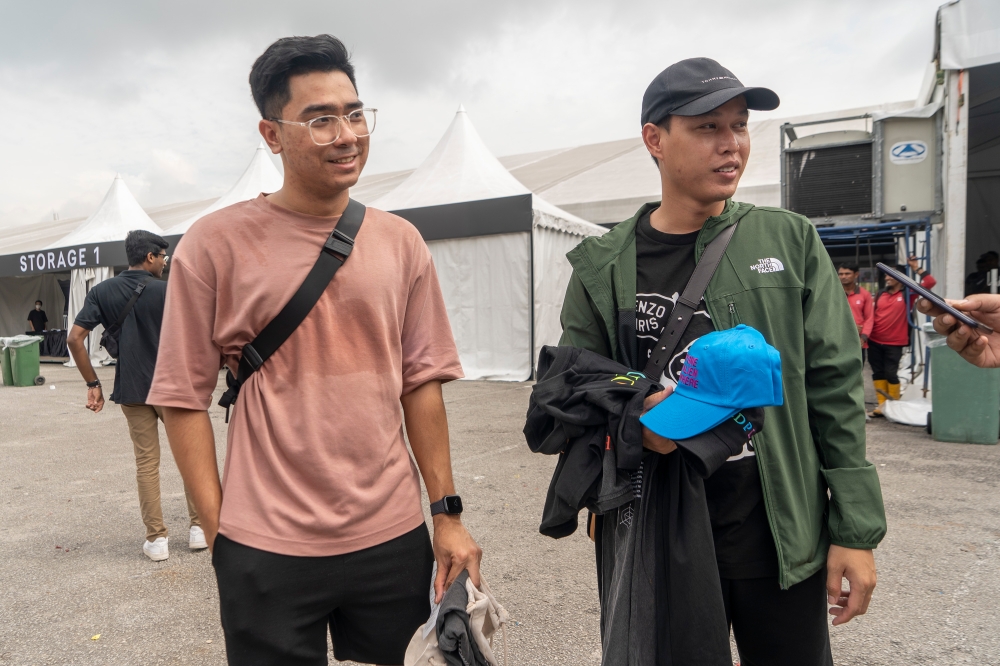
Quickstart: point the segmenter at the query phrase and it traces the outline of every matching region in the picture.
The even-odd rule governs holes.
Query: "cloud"
[[[430,151],[462,102],[490,147],[500,155],[635,136],[641,92],[656,73],[681,57],[708,56],[720,60],[748,84],[773,87],[783,100],[774,117],[914,98],[931,49],[937,0],[843,0],[834,4],[824,0],[688,3],[649,0],[461,3],[449,0],[357,2],[350,3],[291,0],[277,4],[260,0],[151,3],[98,0],[91,2],[8,3],[0,32],[0,123],[11,129],[0,162],[0,226],[51,217],[53,208],[64,217],[100,200],[115,172],[121,172],[143,205],[221,195],[242,172],[259,140],[246,77],[253,61],[272,40],[285,35],[329,32],[342,38],[354,54],[362,99],[381,109],[367,173],[413,167]]]

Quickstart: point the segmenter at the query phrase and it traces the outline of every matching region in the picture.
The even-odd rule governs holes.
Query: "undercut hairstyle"
[[[842,269],[846,269],[851,271],[855,273],[859,273],[859,266],[853,264],[845,263],[841,263],[836,266],[838,271]]]
[[[291,99],[289,81],[291,77],[314,72],[342,71],[357,91],[354,68],[347,48],[338,38],[326,34],[309,37],[289,37],[280,39],[270,45],[253,64],[249,78],[253,99],[263,119],[278,119],[284,107]]]
[[[160,236],[148,231],[142,230],[133,230],[128,233],[125,242],[126,255],[130,266],[138,266],[143,264],[150,253],[158,255],[161,250],[165,250],[169,247],[169,243]]]

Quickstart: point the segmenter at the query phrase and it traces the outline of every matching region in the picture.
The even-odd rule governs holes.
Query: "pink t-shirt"
[[[299,556],[326,556],[369,548],[406,533],[423,523],[418,475],[404,442],[400,397],[429,380],[453,380],[463,374],[431,256],[417,229],[399,217],[369,207],[352,253],[308,316],[267,362],[245,382],[232,413],[224,472],[220,532],[236,542],[271,552]],[[203,218],[186,233],[172,258],[156,370],[147,403],[205,411],[210,406],[221,362],[236,370],[241,347],[252,340],[292,297],[315,262],[323,243],[339,219],[303,215],[273,205],[262,195],[255,200],[233,205]]]

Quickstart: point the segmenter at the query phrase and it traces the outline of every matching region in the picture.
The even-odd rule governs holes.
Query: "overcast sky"
[[[935,10],[942,0],[717,0],[713,2],[496,0],[484,2],[430,0],[234,2],[174,0],[167,2],[31,2],[0,0],[0,126],[5,134],[0,162],[0,226],[91,213],[119,171],[141,204],[148,206],[221,195],[238,178],[258,143],[257,116],[246,81],[252,61],[278,36],[328,32],[342,38],[354,54],[361,99],[380,110],[366,174],[414,167],[429,153],[461,103],[495,155],[505,155],[637,136],[641,96],[650,79],[673,61],[701,55],[718,59],[746,84],[772,87],[783,100],[780,109],[755,117],[779,117],[915,98],[932,51]]]

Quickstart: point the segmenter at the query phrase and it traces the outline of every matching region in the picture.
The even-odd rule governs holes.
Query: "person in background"
[[[161,277],[167,262],[168,243],[161,237],[148,231],[136,230],[128,233],[125,243],[129,269],[91,289],[67,337],[67,345],[80,372],[87,383],[87,408],[98,414],[105,404],[101,383],[93,368],[84,342],[90,331],[102,324],[106,329],[116,322],[140,282],[146,281],[146,285],[122,325],[113,391],[110,398],[121,406],[134,447],[140,508],[146,531],[143,553],[154,562],[168,559],[168,530],[164,524],[160,498],[159,466],[160,462],[160,446],[157,421],[163,419],[163,410],[146,403],[155,368],[165,301],[166,283],[153,278]],[[206,549],[208,545],[190,494],[185,486],[190,523],[189,546],[192,550]]]
[[[968,362],[980,368],[1000,368],[1000,295],[986,294],[976,294],[960,300],[946,302],[998,332],[986,333],[961,324],[951,315],[938,308],[926,299],[920,299],[917,306],[921,312],[934,317],[933,325],[938,334],[947,335],[947,345],[960,354]]]
[[[987,251],[978,258],[976,264],[976,271],[972,273],[966,278],[965,285],[965,295],[968,296],[972,294],[990,293],[990,289],[989,278],[991,270],[996,269],[1000,266],[1000,255],[995,251]]]
[[[47,329],[47,316],[44,310],[42,301],[37,300],[34,305],[34,309],[28,313],[27,320],[29,324],[28,333],[40,333]]]
[[[874,307],[874,323],[869,340],[869,362],[872,368],[874,385],[877,393],[878,406],[871,412],[870,416],[882,416],[881,408],[888,397],[895,400],[901,397],[898,367],[904,348],[910,344],[910,336],[908,315],[918,294],[911,294],[908,300],[904,299],[903,285],[886,274],[885,288],[878,293]],[[936,280],[920,266],[916,257],[910,256],[907,262],[922,286],[931,290],[936,284]],[[902,273],[906,273],[906,266],[899,265],[895,268]]]
[[[837,266],[838,276],[843,287],[858,331],[862,348],[862,361],[865,362],[869,339],[874,323],[874,310],[872,296],[868,291],[857,284],[858,272],[858,267],[854,265],[841,264]]]

